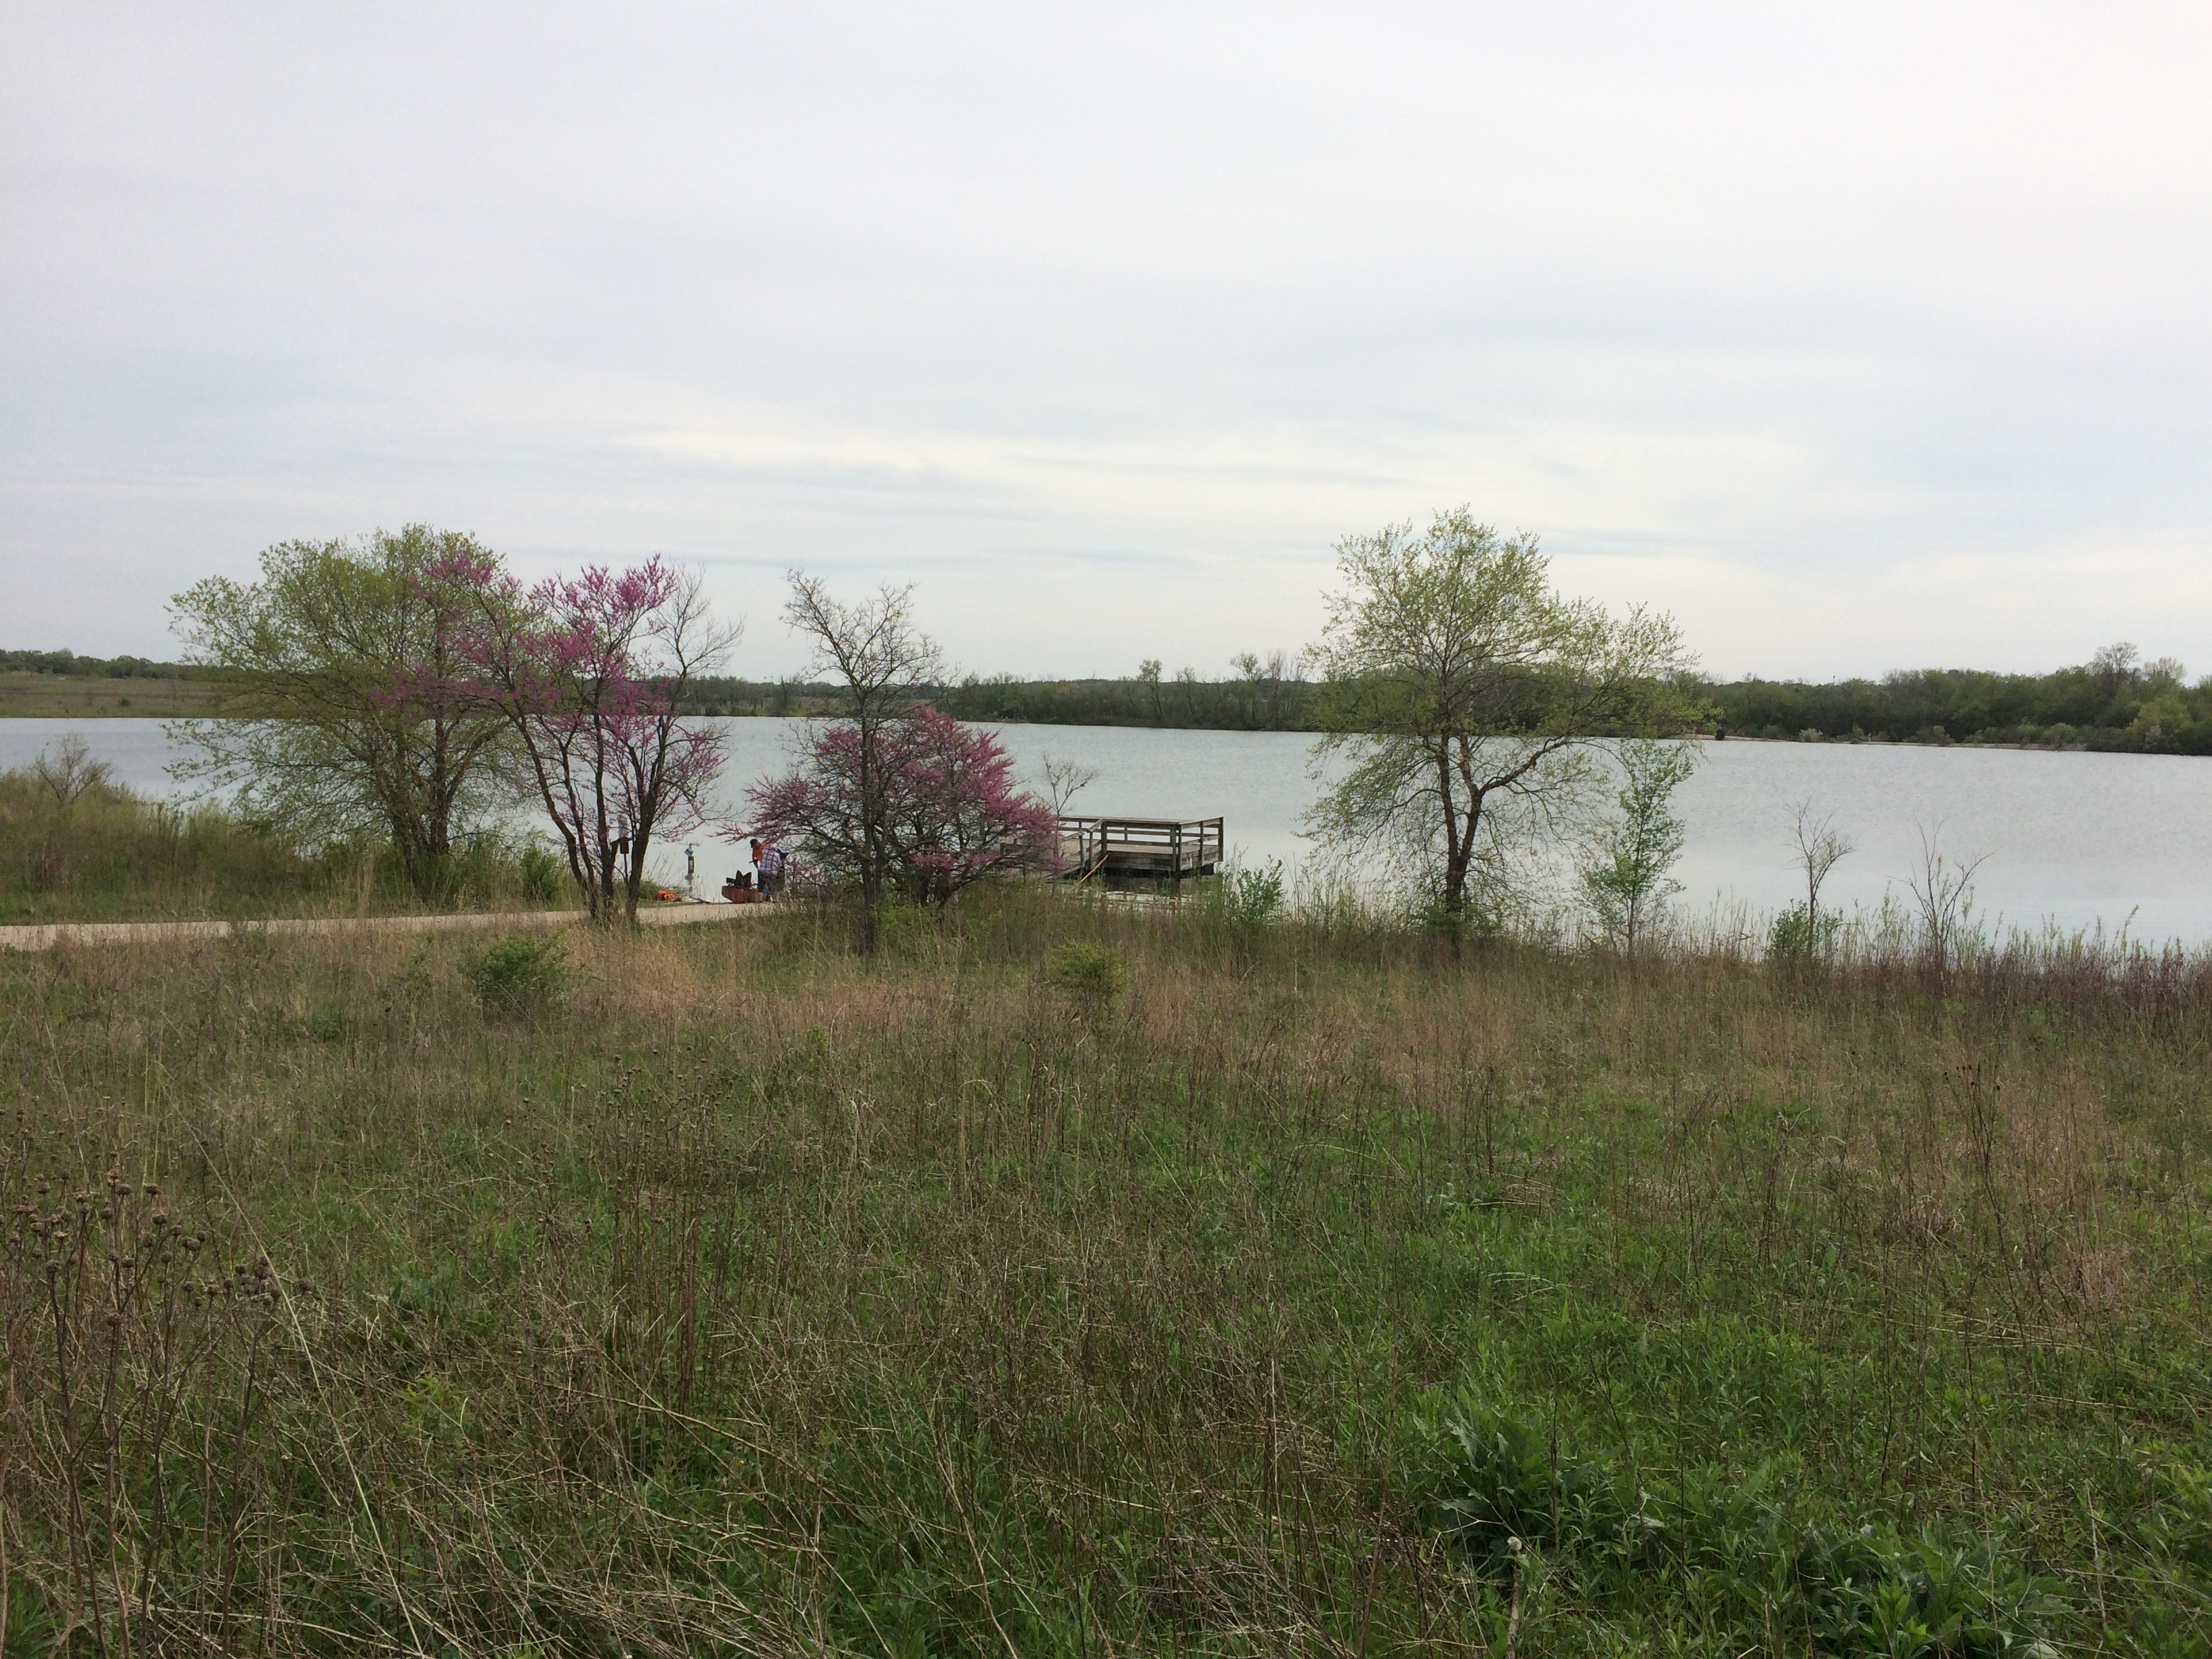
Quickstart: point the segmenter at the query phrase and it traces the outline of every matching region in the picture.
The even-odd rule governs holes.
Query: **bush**
[[[1257,932],[1279,921],[1285,905],[1285,887],[1281,860],[1271,858],[1263,867],[1231,866],[1204,888],[1200,903],[1201,915],[1208,924],[1243,932]]]
[[[1219,888],[1225,915],[1235,924],[1255,928],[1270,925],[1279,919],[1285,903],[1285,885],[1281,860],[1271,858],[1264,868],[1236,867],[1226,873]]]
[[[1770,963],[1800,963],[1826,960],[1833,953],[1840,938],[1843,922],[1841,915],[1832,911],[1813,915],[1805,906],[1798,904],[1774,916],[1765,952]]]
[[[410,885],[402,861],[389,842],[369,836],[319,847],[305,846],[285,826],[250,817],[232,805],[149,800],[100,776],[101,763],[65,748],[38,767],[0,772],[0,922],[131,920],[188,915],[252,916],[315,912],[330,904],[376,914],[432,908],[495,908],[515,900],[552,904],[573,890],[565,865],[535,839],[517,832],[484,831],[465,838],[443,859],[424,864],[421,887]]]
[[[1096,1005],[1109,1004],[1119,997],[1127,986],[1127,969],[1120,953],[1109,946],[1085,941],[1073,941],[1060,945],[1052,956],[1048,975],[1054,985],[1081,1000]]]
[[[1562,1462],[1558,1443],[1517,1418],[1464,1398],[1440,1427],[1456,1455],[1447,1454],[1452,1468],[1435,1506],[1446,1529],[1479,1555],[1495,1555],[1528,1542],[1603,1544],[1610,1550],[1632,1554],[1651,1523],[1625,1498],[1609,1471],[1598,1462]]]
[[[561,898],[568,873],[563,863],[542,844],[533,840],[522,849],[517,862],[522,893],[530,899],[550,903]]]
[[[516,936],[501,940],[464,957],[463,970],[488,1015],[528,1013],[543,1010],[556,1000],[565,981],[565,965],[556,940]]]

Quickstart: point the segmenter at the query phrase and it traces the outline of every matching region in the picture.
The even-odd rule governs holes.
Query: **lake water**
[[[1790,805],[1809,795],[1859,847],[1831,876],[1823,902],[1877,904],[1917,868],[1922,826],[1936,832],[1948,854],[1987,857],[1977,881],[1978,915],[2029,927],[2050,920],[2069,928],[2129,924],[2136,939],[2212,943],[2212,759],[1951,748],[1731,742],[1699,744],[1700,768],[1676,798],[1687,832],[1680,905],[1694,910],[1717,901],[1772,911],[1801,896],[1792,860]],[[1279,857],[1294,872],[1317,854],[1297,831],[1317,787],[1308,772],[1309,735],[1007,725],[1000,735],[1025,780],[1038,782],[1047,755],[1073,759],[1099,773],[1072,810],[1166,817],[1223,817],[1230,844],[1249,860]],[[173,792],[164,769],[173,753],[157,720],[58,720],[0,719],[0,769],[24,764],[61,732],[74,731],[131,786],[152,794]],[[799,723],[767,719],[726,720],[732,811],[746,781],[784,767]],[[733,854],[710,837],[696,837],[702,879],[734,863]]]

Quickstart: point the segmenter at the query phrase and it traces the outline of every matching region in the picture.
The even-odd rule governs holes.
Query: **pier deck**
[[[1171,820],[1103,817],[1062,817],[1058,820],[1060,852],[1067,879],[1078,881],[1130,882],[1171,882],[1214,874],[1224,859],[1224,819]]]

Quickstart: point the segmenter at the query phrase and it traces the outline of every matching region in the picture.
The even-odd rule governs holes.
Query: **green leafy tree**
[[[1617,796],[1618,813],[1591,834],[1580,872],[1584,894],[1602,933],[1632,958],[1650,933],[1668,900],[1683,889],[1669,874],[1683,851],[1686,829],[1672,811],[1672,793],[1695,771],[1696,754],[1686,744],[1632,738],[1620,744],[1619,759],[1627,781]]]
[[[1146,700],[1155,723],[1164,723],[1164,709],[1161,690],[1163,666],[1159,659],[1146,659],[1141,662],[1137,678],[1146,690]]]
[[[287,541],[263,553],[258,582],[211,577],[173,599],[171,611],[192,662],[217,671],[214,716],[173,724],[188,757],[171,769],[184,782],[238,792],[242,809],[303,845],[374,833],[388,839],[412,888],[426,900],[445,896],[455,845],[513,796],[503,767],[510,745],[496,712],[453,690],[469,595],[435,575],[459,554],[491,558],[470,536],[419,525],[353,541]]]
[[[1637,607],[1615,618],[1595,603],[1556,594],[1534,535],[1504,538],[1464,508],[1438,515],[1425,534],[1406,523],[1338,544],[1342,588],[1328,596],[1324,639],[1308,653],[1321,674],[1316,763],[1346,763],[1309,819],[1320,836],[1349,851],[1381,851],[1452,928],[1470,920],[1471,898],[1504,879],[1509,846],[1522,835],[1552,833],[1581,819],[1599,774],[1586,751],[1606,735],[1659,735],[1683,729],[1701,711],[1685,673],[1691,663],[1672,618]]]

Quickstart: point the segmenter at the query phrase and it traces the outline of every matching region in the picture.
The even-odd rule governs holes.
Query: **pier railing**
[[[1191,820],[1063,816],[1058,819],[1060,858],[1067,877],[1075,880],[1180,880],[1214,873],[1224,858],[1224,821],[1221,817]]]

